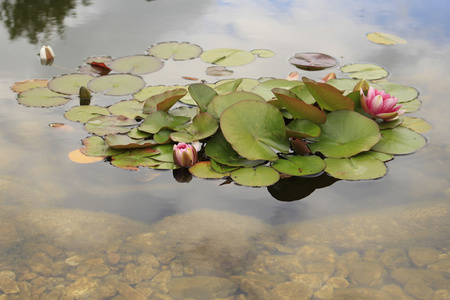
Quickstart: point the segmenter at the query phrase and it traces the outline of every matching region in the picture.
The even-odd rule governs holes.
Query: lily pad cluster
[[[182,60],[200,58],[205,62],[225,67],[248,63],[257,57],[269,57],[274,54],[269,50],[260,49],[249,51],[226,48],[203,52],[199,46],[186,43],[169,42],[155,45],[148,49],[148,55],[129,56],[116,59],[109,57],[90,58],[76,73],[60,76],[47,81],[36,80],[17,83],[12,87],[18,94],[18,101],[23,105],[48,107],[67,103],[83,91],[83,100],[90,93],[95,100],[96,95],[128,97],[114,104],[103,107],[82,102],[66,111],[65,116],[68,120],[84,123],[84,128],[90,135],[84,139],[80,152],[86,156],[103,158],[116,167],[128,170],[143,168],[180,170],[173,160],[173,145],[179,143],[199,143],[198,162],[189,169],[190,174],[200,178],[211,179],[223,178],[247,186],[269,186],[286,177],[314,177],[325,173],[337,179],[356,180],[381,178],[386,172],[386,162],[392,159],[394,155],[411,153],[427,144],[421,133],[428,129],[425,120],[403,116],[391,122],[374,121],[360,106],[360,92],[370,87],[392,94],[409,113],[420,108],[417,89],[387,81],[374,81],[387,76],[382,68],[374,65],[358,64],[343,66],[341,70],[351,78],[332,79],[326,82],[317,81],[304,77],[300,80],[272,78],[251,79],[247,78],[227,79],[212,83],[193,83],[182,86],[148,86],[141,75],[155,72],[162,68],[164,59]],[[298,55],[295,62],[302,65],[311,57],[324,61],[328,67],[336,65],[328,55]],[[319,68],[312,63],[311,68]]]

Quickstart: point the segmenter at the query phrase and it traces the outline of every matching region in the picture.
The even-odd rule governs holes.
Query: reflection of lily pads
[[[230,48],[218,48],[220,49],[215,49],[204,52],[201,55],[201,59],[206,62],[223,66],[238,66],[247,64],[253,61],[255,57],[252,53],[248,51]]]
[[[424,146],[425,146],[426,142],[425,138],[419,134],[405,127],[400,126],[392,129],[381,130],[382,137],[378,143],[372,148],[375,151],[391,154],[407,154],[411,153]]]
[[[107,65],[113,70],[120,73],[129,73],[134,75],[138,75],[147,74],[155,72],[159,70],[163,67],[163,62],[158,59],[158,58],[146,55],[136,55],[130,56],[123,57],[116,59],[111,62]]]
[[[278,157],[272,148],[285,153],[289,152],[289,141],[286,137],[284,120],[282,114],[276,107],[264,102],[253,100],[243,100],[232,105],[223,112],[220,118],[220,125],[223,133],[226,139],[239,154],[248,159],[253,160],[276,160]]]
[[[71,99],[67,96],[54,92],[49,89],[45,87],[38,87],[22,92],[18,97],[18,102],[23,105],[27,106],[36,107],[50,107],[62,105],[68,102]]]
[[[329,55],[321,53],[309,52],[302,53],[298,53],[294,55],[291,59],[290,57],[289,62],[297,67],[297,68],[305,70],[321,70],[335,66],[337,63],[336,59]]]
[[[32,80],[28,80],[19,82],[15,82],[11,88],[13,91],[19,94],[25,91],[29,90],[33,88],[40,87],[47,87],[48,81],[49,80],[43,79],[34,79]]]
[[[126,133],[131,130],[130,126],[136,125],[138,123],[133,119],[129,119],[123,116],[101,116],[90,119],[84,126],[87,131],[94,134],[101,136],[109,134]]]
[[[326,165],[324,161],[320,157],[316,156],[285,156],[287,157],[276,160],[272,165],[273,168],[279,172],[282,173],[294,176],[303,176],[315,174],[319,173],[324,170]]]
[[[76,122],[79,122],[84,123],[93,118],[102,115],[106,116],[110,114],[107,108],[98,106],[82,105],[84,106],[77,106],[72,108],[65,112],[64,116],[69,120]]]
[[[320,152],[327,157],[337,158],[348,157],[355,155],[361,152],[370,150],[380,139],[380,135],[379,128],[376,122],[363,116],[356,112],[345,110],[339,110],[327,114],[327,120],[325,124],[320,125],[322,132],[320,136],[316,139],[316,143],[308,144],[312,152]]]
[[[145,85],[145,81],[141,77],[127,74],[113,74],[96,78],[90,81],[87,86],[92,91],[96,93],[100,93],[104,92],[105,95],[116,96],[121,96],[131,94],[136,92],[142,89]]]
[[[382,177],[386,174],[386,168],[385,164],[368,153],[361,153],[357,155],[349,158],[342,158],[338,159],[334,158],[325,158],[326,167],[325,171],[332,176],[336,178],[347,180],[355,180],[374,179]]]
[[[349,73],[348,76],[352,78],[359,79],[374,80],[381,79],[387,77],[389,73],[387,70],[380,66],[372,64],[356,63],[352,64],[348,64],[341,67],[341,71],[345,73]]]
[[[373,32],[366,35],[367,39],[375,43],[388,45],[397,44],[404,44],[408,42],[402,38],[399,37],[391,34],[378,32]]]
[[[154,45],[148,49],[148,54],[152,55],[161,59],[168,59],[172,56],[174,60],[184,60],[191,59],[199,57],[202,52],[202,48],[197,45],[184,42],[180,43],[176,42],[164,42],[166,43],[161,43]]]
[[[263,166],[258,166],[254,168],[250,167],[241,168],[232,172],[230,177],[237,183],[242,185],[249,186],[259,187],[260,186],[267,186],[271,185],[275,183],[279,180],[280,176],[278,172],[271,167]]]
[[[88,74],[80,74],[74,73],[76,74],[63,75],[59,77],[56,77],[49,81],[48,86],[52,91],[60,93],[67,94],[75,95],[79,93],[80,87],[86,86],[88,82],[94,78],[96,78]]]

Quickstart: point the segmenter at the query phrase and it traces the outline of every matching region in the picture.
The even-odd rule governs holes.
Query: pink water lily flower
[[[361,105],[364,111],[369,114],[374,118],[379,118],[385,121],[392,121],[396,119],[401,115],[407,111],[399,109],[403,106],[401,105],[397,105],[398,99],[385,92],[381,90],[380,91],[370,86],[366,96],[361,88],[360,93],[360,99]]]
[[[174,163],[182,167],[189,167],[193,165],[197,162],[197,151],[193,145],[191,145],[184,143],[179,143],[173,146],[173,155]]]

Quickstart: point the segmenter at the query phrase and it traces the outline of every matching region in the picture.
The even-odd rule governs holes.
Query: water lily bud
[[[403,105],[397,105],[398,99],[385,92],[381,90],[380,91],[371,87],[367,91],[366,95],[362,89],[360,91],[360,98],[361,106],[363,110],[374,118],[379,118],[385,121],[392,121],[398,118],[398,116],[406,112],[406,109],[400,110]]]
[[[322,80],[324,82],[326,82],[332,79],[336,79],[337,78],[335,73],[333,72],[332,72],[328,74],[323,77]]]
[[[41,50],[40,48],[40,54],[39,52],[41,63],[42,65],[46,65],[51,66],[54,60],[55,56],[55,55],[51,47],[49,46],[42,46]]]
[[[194,146],[184,143],[179,143],[173,146],[173,155],[174,163],[182,167],[189,167],[193,165],[197,162],[197,152]]]
[[[367,91],[369,89],[369,85],[367,81],[364,79],[363,79],[359,81],[355,86],[353,90],[353,92],[363,90],[363,91]]]

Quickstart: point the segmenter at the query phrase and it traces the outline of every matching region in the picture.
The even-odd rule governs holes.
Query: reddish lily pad
[[[321,70],[333,67],[337,64],[337,60],[331,56],[326,54],[313,52],[305,52],[301,53],[294,54],[294,57],[290,58],[289,62],[297,67],[297,68],[305,70]]]
[[[17,99],[19,103],[26,106],[35,107],[50,107],[62,105],[70,101],[70,97],[53,91],[45,87],[37,87],[29,90],[25,91],[18,95]]]
[[[129,119],[123,116],[101,116],[90,119],[84,126],[88,132],[101,136],[109,134],[126,133],[131,130],[130,126],[136,125],[138,123],[133,119]]]
[[[147,74],[155,72],[159,70],[163,67],[163,62],[157,58],[152,56],[144,55],[136,55],[132,56],[128,56],[119,58],[112,61],[108,64],[111,69],[119,73],[127,73],[135,75],[140,75]]]
[[[113,74],[96,78],[88,82],[87,87],[92,91],[96,93],[101,93],[102,91],[105,95],[116,96],[121,96],[130,94],[135,93],[142,89],[145,85],[145,81],[141,77],[133,75],[125,74]]]

